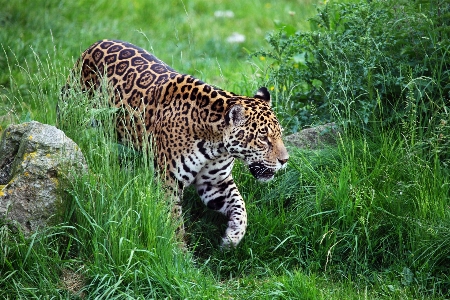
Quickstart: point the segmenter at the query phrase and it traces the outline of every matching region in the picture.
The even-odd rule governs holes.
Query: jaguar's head
[[[261,181],[268,181],[272,179],[277,171],[286,166],[289,156],[287,151],[281,138],[282,134],[282,129],[270,105],[270,94],[266,88],[262,87],[257,92],[253,98],[247,98],[243,97],[236,100],[236,102],[228,107],[225,117],[224,143],[225,147],[230,154],[236,158],[242,159],[248,166],[250,171],[254,177]]]

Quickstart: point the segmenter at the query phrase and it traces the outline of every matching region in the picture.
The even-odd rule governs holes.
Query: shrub
[[[325,122],[337,119],[345,124],[366,128],[375,121],[389,126],[416,123],[426,127],[435,126],[447,115],[441,116],[447,110],[450,90],[449,78],[450,52],[450,4],[446,1],[377,0],[351,3],[341,3],[333,0],[318,10],[317,16],[311,20],[313,32],[296,32],[292,27],[280,25],[281,30],[268,36],[267,40],[272,48],[268,51],[258,51],[254,56],[271,59],[273,64],[269,67],[266,84],[274,90],[276,98],[276,107],[288,130],[293,131],[316,122]]]

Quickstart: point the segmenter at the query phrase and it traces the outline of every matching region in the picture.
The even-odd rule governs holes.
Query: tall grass
[[[425,140],[418,130],[416,110],[411,109],[399,128],[376,126],[360,131],[352,127],[340,133],[337,146],[318,150],[291,149],[289,167],[272,182],[263,185],[252,178],[244,165],[238,163],[233,174],[247,205],[249,221],[248,232],[238,248],[230,251],[218,250],[219,239],[226,225],[226,219],[204,207],[193,190],[186,190],[184,200],[185,224],[189,248],[185,251],[180,248],[174,234],[177,222],[169,217],[170,207],[155,176],[150,152],[136,153],[117,144],[110,122],[115,111],[107,108],[92,109],[92,101],[104,102],[107,95],[97,94],[91,99],[74,87],[68,94],[68,105],[60,105],[62,116],[59,126],[83,149],[90,171],[77,179],[69,189],[71,196],[64,223],[25,237],[0,222],[0,298],[11,299],[49,298],[158,299],[164,298],[191,299],[446,299],[450,287],[449,264],[449,175],[445,159],[447,122],[438,122],[440,129]],[[174,1],[158,4],[158,14],[139,1],[61,2],[58,7],[49,1],[19,1],[4,3],[6,13],[0,14],[0,24],[7,24],[11,30],[0,30],[4,56],[0,56],[0,73],[2,126],[31,119],[54,124],[56,102],[74,60],[87,45],[100,38],[118,36],[147,48],[178,69],[237,92],[251,93],[258,85],[258,74],[264,74],[259,56],[250,65],[242,61],[248,49],[259,47],[262,37],[276,15],[287,31],[300,26],[300,5],[253,1],[240,3],[235,7],[222,2]],[[231,28],[258,28],[243,45],[229,45],[221,42]],[[212,19],[213,11],[219,9],[232,9],[236,14],[235,19]],[[411,93],[404,105],[411,105],[420,93]],[[283,110],[282,97],[274,98],[278,111]],[[347,94],[349,103],[359,100],[355,95]],[[344,69],[331,68],[328,74],[337,74]],[[36,40],[32,49],[26,45],[32,38]],[[372,122],[380,125],[383,120],[375,117]],[[22,44],[16,40],[16,35],[22,35]],[[249,19],[257,19],[258,24],[250,24]],[[333,88],[349,88],[348,83]],[[261,19],[247,16],[264,15]]]
[[[311,165],[311,153],[306,153],[306,159],[294,162],[299,172],[295,175],[303,179],[308,174],[318,174],[302,184],[308,187],[307,194],[297,199],[311,195],[316,201],[304,206],[312,211],[296,225],[303,229],[285,238],[295,240],[296,236],[310,237],[307,248],[314,263],[305,266],[318,265],[338,277],[348,278],[360,285],[379,286],[390,295],[444,296],[449,290],[449,275],[440,267],[448,264],[449,197],[447,148],[448,109],[446,77],[449,73],[442,68],[448,64],[447,23],[440,17],[448,13],[449,5],[441,0],[422,5],[418,2],[374,1],[370,2],[330,2],[317,16],[318,31],[293,33],[285,29],[269,37],[272,50],[253,54],[272,61],[267,83],[272,84],[278,96],[278,107],[288,130],[295,130],[303,123],[307,125],[320,120],[338,122],[343,129],[340,144],[332,159],[322,165]],[[311,221],[312,227],[304,223],[305,219]],[[395,20],[396,27],[386,26]],[[321,160],[327,157],[326,153],[320,153]],[[418,35],[425,33],[426,38],[419,39]],[[411,37],[417,38],[410,44]]]
[[[66,94],[65,103],[61,103],[61,125],[67,134],[74,136],[85,154],[91,172],[77,180],[72,189],[73,203],[71,220],[75,225],[77,243],[74,243],[76,257],[85,257],[91,266],[85,266],[92,283],[83,287],[82,291],[92,297],[121,298],[124,293],[131,297],[159,297],[163,295],[182,298],[189,298],[201,292],[206,297],[213,298],[216,290],[210,277],[202,273],[202,267],[194,268],[194,262],[189,254],[182,251],[174,233],[179,224],[170,218],[171,204],[166,201],[164,192],[160,187],[156,177],[150,149],[137,153],[117,143],[113,123],[117,110],[107,108],[108,93],[97,94],[92,97],[82,92],[79,87],[73,86]],[[91,128],[94,118],[97,127]],[[81,127],[85,134],[79,135]]]
[[[416,150],[397,138],[399,132],[392,131],[373,136],[359,133],[342,135],[337,148],[328,148],[320,151],[292,150],[289,168],[267,187],[262,187],[243,172],[243,166],[235,170],[239,188],[243,192],[249,212],[249,227],[242,245],[232,254],[217,253],[208,242],[215,236],[208,231],[215,218],[196,206],[189,211],[198,217],[198,209],[204,214],[201,221],[193,234],[207,236],[197,240],[201,248],[197,253],[198,257],[205,260],[216,275],[223,280],[230,278],[241,278],[240,282],[254,279],[271,278],[270,282],[279,284],[279,289],[271,287],[282,295],[288,295],[288,285],[282,278],[294,270],[301,270],[303,274],[322,274],[313,284],[316,288],[324,282],[344,282],[343,287],[339,288],[332,284],[328,289],[319,289],[319,297],[340,299],[327,293],[336,288],[342,299],[364,298],[375,299],[444,298],[449,286],[448,275],[443,269],[448,263],[448,198],[449,188],[447,183],[448,175],[439,163],[424,161]],[[314,288],[310,295],[316,295]]]

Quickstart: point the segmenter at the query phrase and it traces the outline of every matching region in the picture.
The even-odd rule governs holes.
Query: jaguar
[[[202,201],[208,208],[224,214],[228,220],[226,229],[221,241],[221,246],[225,248],[236,247],[245,234],[247,226],[247,214],[244,202],[232,177],[232,170],[236,159],[242,160],[255,178],[263,182],[271,180],[276,172],[286,166],[289,156],[282,139],[282,128],[271,107],[271,97],[267,88],[262,87],[251,97],[237,95],[206,83],[190,75],[179,73],[147,51],[127,42],[115,40],[102,40],[95,43],[82,53],[73,69],[71,78],[81,84],[81,89],[85,92],[103,89],[102,82],[108,82],[108,104],[122,111],[115,119],[115,129],[119,142],[128,144],[141,151],[145,142],[153,145],[155,161],[159,175],[163,181],[177,217],[182,217],[181,198],[184,188],[190,185],[194,185]],[[71,83],[69,78],[65,88],[70,88]]]

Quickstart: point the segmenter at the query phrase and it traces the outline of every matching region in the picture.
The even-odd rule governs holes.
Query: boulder
[[[326,123],[328,124],[321,125],[314,127],[304,129],[298,132],[285,137],[285,141],[293,146],[298,148],[309,149],[313,150],[321,148],[325,146],[336,145],[339,131],[335,123]]]
[[[67,207],[66,202],[67,196],[63,194],[65,187],[76,173],[87,172],[86,161],[79,147],[60,130],[52,126],[33,121],[17,125],[11,125],[3,132],[0,142],[0,219],[21,229],[26,235],[36,231],[40,227],[60,223]]]

